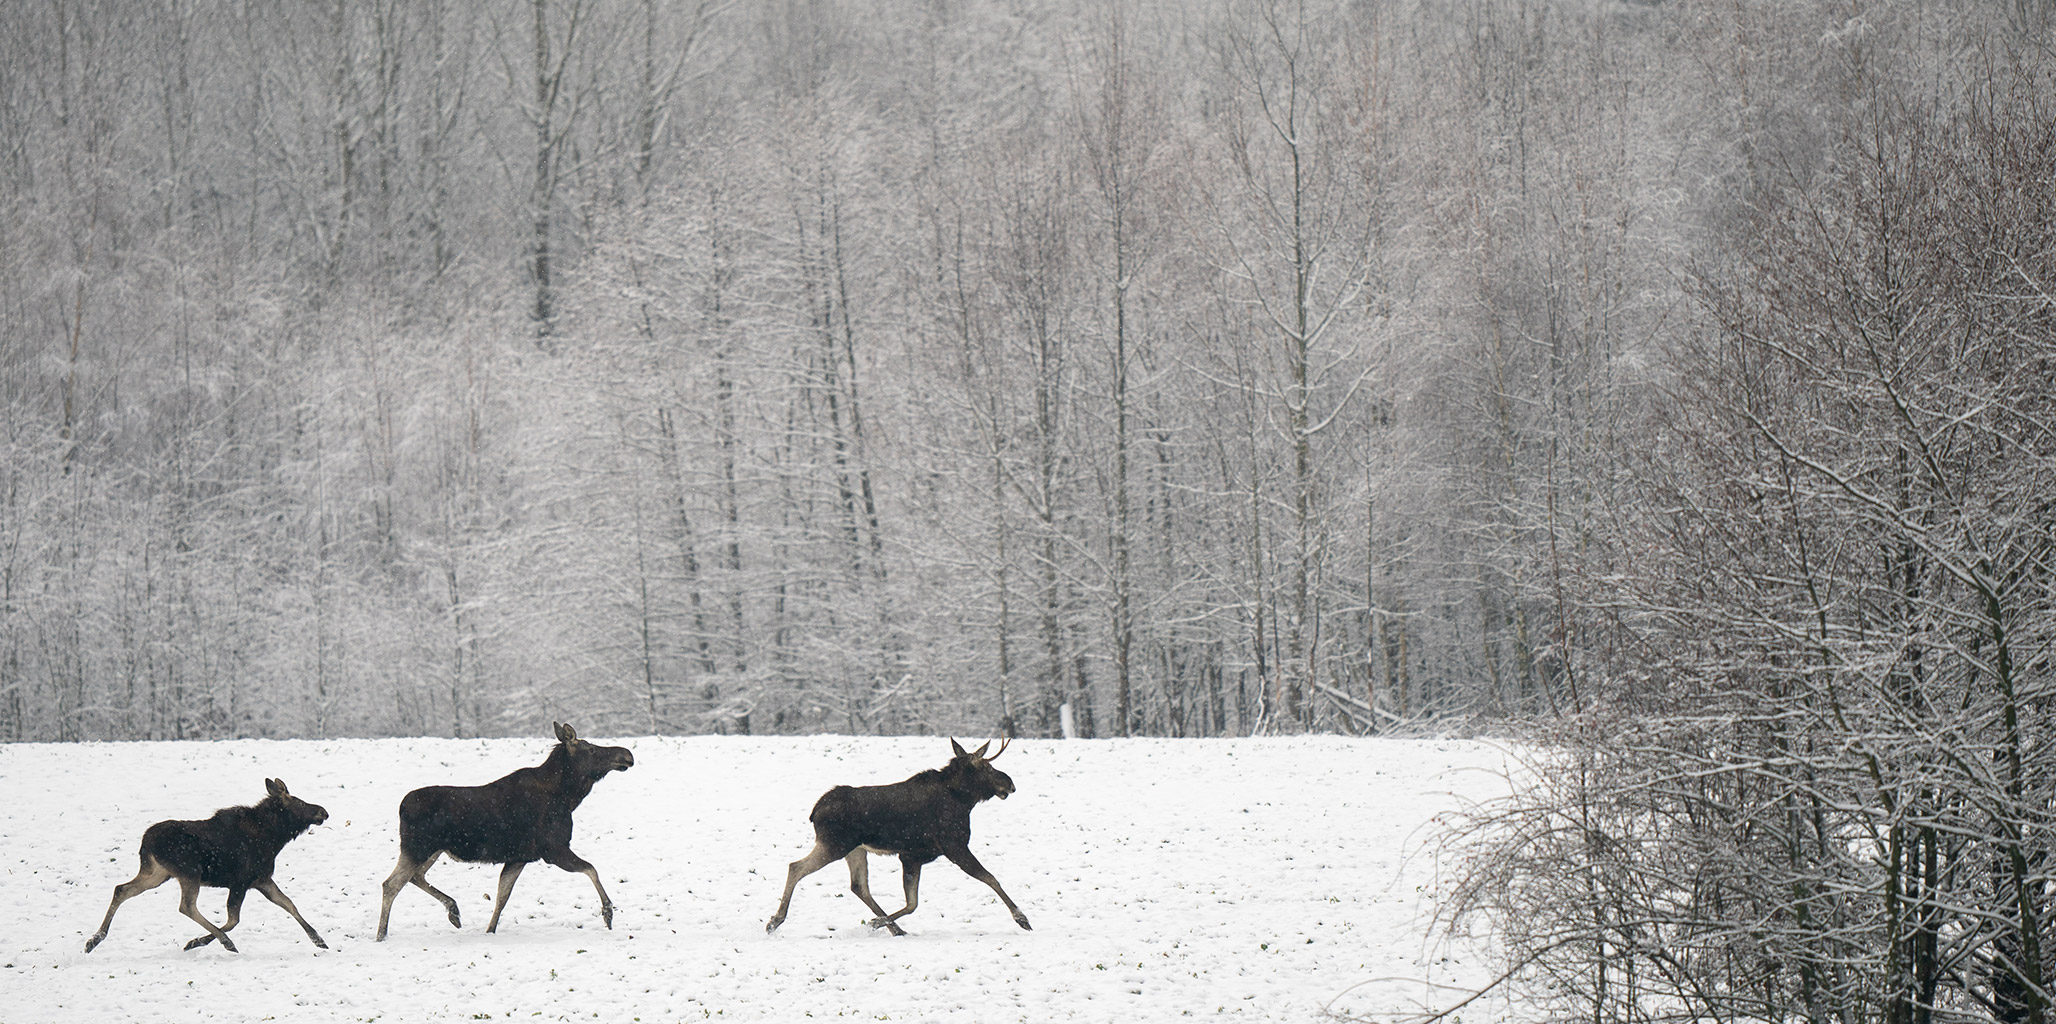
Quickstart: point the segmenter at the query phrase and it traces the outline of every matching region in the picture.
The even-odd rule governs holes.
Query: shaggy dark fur
[[[566,870],[588,875],[600,897],[602,917],[610,930],[614,909],[595,868],[570,850],[574,811],[600,778],[635,764],[627,748],[590,744],[578,738],[571,726],[559,723],[554,726],[559,742],[542,765],[521,769],[484,786],[433,786],[417,789],[404,796],[399,809],[400,854],[395,869],[384,883],[376,940],[385,940],[392,903],[402,887],[410,882],[444,904],[452,927],[461,927],[457,902],[425,881],[426,871],[445,853],[458,860],[502,864],[495,907],[487,932],[494,933],[515,881],[527,863],[541,860]]]
[[[277,856],[286,844],[329,816],[325,809],[292,796],[280,779],[266,779],[268,796],[256,805],[224,808],[204,820],[165,820],[148,827],[139,847],[140,871],[131,881],[118,885],[100,928],[84,945],[89,953],[105,938],[117,909],[127,900],[176,877],[181,887],[180,911],[208,931],[185,944],[188,951],[218,939],[227,951],[238,951],[226,933],[237,926],[246,891],[253,888],[289,913],[319,948],[327,945],[272,880]],[[218,929],[197,911],[196,899],[201,886],[228,888],[226,923]]]
[[[969,850],[970,812],[978,803],[995,796],[1004,799],[1016,790],[1010,777],[989,764],[1005,750],[1006,743],[988,759],[984,755],[989,743],[970,753],[952,739],[953,758],[943,769],[925,771],[896,784],[862,787],[837,786],[824,793],[811,812],[817,844],[804,858],[791,863],[779,908],[767,924],[767,932],[775,931],[785,920],[795,886],[804,877],[840,858],[848,863],[852,890],[876,916],[868,924],[904,936],[896,921],[917,909],[919,876],[922,866],[942,856],[994,890],[1020,927],[1028,930],[1031,924],[1001,886]],[[900,856],[906,906],[888,916],[876,902],[868,888],[868,852]]]

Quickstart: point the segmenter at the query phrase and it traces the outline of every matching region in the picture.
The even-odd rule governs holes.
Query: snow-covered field
[[[904,1021],[1320,1020],[1324,1009],[1378,1018],[1437,1002],[1490,974],[1483,956],[1439,942],[1428,930],[1438,878],[1436,815],[1504,790],[1507,757],[1490,743],[1430,740],[1019,741],[998,762],[1020,789],[975,811],[973,848],[1029,916],[1035,930],[1018,930],[990,891],[942,860],[929,866],[904,939],[871,930],[839,863],[803,881],[779,933],[764,934],[789,863],[810,848],[809,807],[829,785],[890,783],[948,760],[947,741],[934,738],[595,738],[633,749],[636,767],[604,779],[579,811],[574,849],[596,865],[619,909],[609,932],[587,879],[538,864],[521,876],[497,935],[484,934],[497,867],[441,861],[429,877],[464,906],[464,928],[453,931],[436,902],[411,887],[397,898],[389,941],[373,943],[381,882],[396,859],[396,804],[407,790],[426,784],[479,784],[544,759],[550,740],[264,741],[0,746],[0,876],[10,923],[0,939],[0,1021],[678,1021],[834,1018]],[[332,816],[283,850],[276,880],[333,948],[318,951],[285,913],[252,892],[234,936],[243,953],[180,948],[200,930],[177,912],[176,882],[127,902],[96,952],[82,953],[116,885],[134,875],[139,837],[149,823],[261,800],[270,775]],[[889,911],[901,905],[897,861],[872,857],[872,889]],[[208,889],[200,909],[219,924],[224,891]],[[1473,1004],[1466,1018],[1492,1020],[1493,1006]]]

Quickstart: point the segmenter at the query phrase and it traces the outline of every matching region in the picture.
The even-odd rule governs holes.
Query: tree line
[[[998,731],[1192,735],[1342,728],[1541,707],[1563,684],[1535,521],[1538,438],[1594,404],[1591,351],[1542,381],[1541,296],[1573,278],[1624,292],[1630,225],[1586,209],[1572,234],[1598,233],[1531,295],[1501,295],[1486,262],[1531,248],[1559,173],[1629,152],[1557,153],[1529,168],[1524,114],[1454,137],[1436,126],[1490,115],[1508,95],[1613,62],[1665,60],[1658,16],[1595,10],[1567,27],[1575,54],[1517,84],[1496,80],[1534,11],[1284,5],[711,3],[539,0],[490,5],[349,0],[279,6],[62,0],[15,11],[4,34],[0,366],[7,425],[0,541],[0,730],[12,739],[505,732],[571,708],[616,730]],[[1623,115],[1664,85],[1653,75],[1605,103]]]
[[[971,3],[337,0],[260,7],[214,1],[57,0],[17,10],[0,36],[0,402],[0,733],[10,740],[507,733],[574,711],[601,731],[941,731],[1195,736],[1556,718],[1592,706],[1629,647],[1618,606],[1589,585],[1644,566],[1637,487],[1680,379],[1728,403],[1679,351],[1715,315],[1690,268],[1737,254],[1800,149],[1817,175],[1835,168],[1819,118],[1860,83],[1942,76],[1969,37],[2013,9],[1944,12],[1850,3],[1411,2]]]

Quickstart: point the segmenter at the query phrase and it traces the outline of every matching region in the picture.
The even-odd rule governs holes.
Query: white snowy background
[[[637,767],[604,780],[580,809],[574,848],[598,866],[619,910],[608,932],[586,879],[537,864],[521,877],[498,935],[484,934],[497,867],[440,862],[429,878],[461,901],[465,927],[453,931],[432,899],[410,887],[396,901],[389,941],[373,943],[380,882],[394,863],[398,799],[420,784],[479,784],[544,759],[548,740],[419,740],[0,745],[0,866],[13,922],[0,942],[0,1021],[645,1021],[859,1019],[905,1021],[1319,1020],[1325,1012],[1378,1018],[1440,1002],[1490,974],[1471,942],[1452,947],[1430,929],[1441,873],[1437,815],[1505,790],[1508,755],[1476,741],[1339,739],[1016,741],[1000,762],[1020,790],[973,813],[974,849],[1029,915],[1035,931],[1018,930],[989,891],[944,861],[929,866],[905,939],[871,931],[838,863],[803,881],[780,933],[764,934],[788,864],[811,845],[808,809],[829,785],[893,782],[948,759],[942,738],[627,738]],[[243,953],[180,947],[200,931],[176,911],[176,882],[129,901],[94,954],[81,952],[116,884],[134,875],[138,838],[149,823],[257,801],[270,775],[332,816],[283,850],[276,880],[333,948],[318,951],[283,912],[251,893],[235,937]],[[872,888],[888,910],[901,905],[897,862],[873,857]],[[204,890],[201,911],[220,922],[223,890]],[[1468,1006],[1466,1020],[1493,1019],[1503,1003]]]

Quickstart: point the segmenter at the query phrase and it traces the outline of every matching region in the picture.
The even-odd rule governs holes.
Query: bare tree
[[[1313,686],[1319,681],[1329,635],[1321,595],[1328,539],[1324,534],[1323,456],[1316,440],[1357,402],[1373,366],[1366,358],[1360,299],[1373,274],[1378,234],[1376,182],[1345,128],[1349,90],[1342,85],[1336,39],[1340,12],[1321,4],[1294,0],[1240,6],[1222,29],[1217,47],[1232,106],[1222,126],[1222,144],[1231,184],[1220,200],[1217,258],[1224,285],[1241,289],[1255,311],[1251,328],[1268,336],[1255,385],[1277,411],[1289,472],[1284,553],[1289,575],[1281,621],[1283,650],[1274,686],[1279,710],[1293,729],[1314,724]]]

